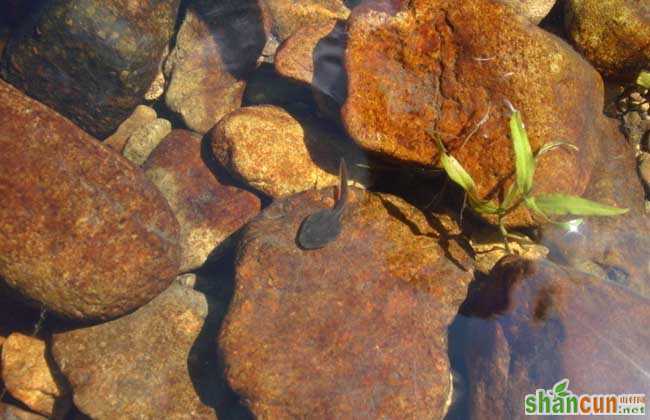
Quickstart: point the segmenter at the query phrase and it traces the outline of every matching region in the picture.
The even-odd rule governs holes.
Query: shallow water
[[[491,0],[467,2],[301,0],[51,1],[0,4],[0,274],[1,418],[330,418],[522,418],[526,416],[630,413],[644,417],[650,384],[650,220],[647,214],[650,153],[649,91],[634,81],[640,69],[650,67],[642,48],[631,48],[625,62],[608,62],[605,54],[581,43],[582,28],[571,17],[579,13],[585,19],[604,2],[566,13],[562,6],[539,0],[537,10],[515,10]],[[533,155],[552,142],[569,142],[533,159],[532,190],[524,198],[512,116],[520,111]],[[551,194],[572,195],[608,206],[609,216],[593,216],[561,202],[571,215],[546,207],[544,215],[529,202]],[[309,216],[337,208],[334,226],[312,226],[314,247],[302,244],[299,231]],[[647,7],[630,3],[630,26],[650,23]],[[338,166],[346,161],[350,178],[343,205]],[[616,19],[606,10],[591,24],[608,26]],[[503,205],[512,184],[520,188],[519,198]],[[500,217],[485,211],[488,202],[504,207]],[[619,42],[603,32],[601,42]],[[532,22],[542,8],[546,19]],[[578,216],[582,223],[560,225]]]

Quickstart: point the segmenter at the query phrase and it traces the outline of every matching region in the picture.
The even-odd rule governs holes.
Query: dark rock
[[[558,381],[568,377],[570,391],[575,393],[608,394],[647,392],[648,384],[647,373],[641,368],[650,365],[650,332],[647,327],[650,320],[650,301],[622,287],[545,261],[532,262],[507,256],[493,271],[492,276],[473,289],[461,312],[464,316],[461,320],[466,328],[462,349],[467,367],[468,390],[464,403],[468,404],[469,412],[464,418],[476,419],[493,418],[524,419],[524,395],[534,393],[538,388],[549,389]]]
[[[147,176],[165,196],[175,214],[180,226],[181,248],[181,273],[195,269],[204,264],[209,257],[214,257],[218,248],[222,247],[227,239],[260,211],[261,202],[254,194],[223,182],[224,176],[216,177],[201,157],[201,137],[189,131],[183,130],[173,130],[153,152],[143,166]]]
[[[414,0],[403,6],[397,14],[372,9],[355,10],[349,24],[346,58],[348,77],[348,97],[342,111],[343,121],[349,133],[360,146],[394,161],[431,167],[438,164],[439,152],[435,141],[438,136],[474,179],[480,196],[501,199],[512,181],[514,170],[512,142],[509,136],[507,99],[522,112],[533,151],[548,142],[561,140],[579,146],[579,153],[560,147],[542,158],[535,174],[535,191],[581,194],[585,189],[595,161],[603,119],[603,84],[597,72],[565,43],[536,26],[506,6],[487,0],[460,2],[448,0]],[[543,223],[521,207],[506,218],[506,224],[522,226]]]
[[[179,262],[178,225],[166,201],[144,175],[127,161],[50,109],[31,99],[4,82],[0,82],[0,189],[3,201],[0,211],[0,274],[11,287],[53,312],[67,317],[87,319],[105,319],[119,316],[144,304],[167,287],[177,272]]]
[[[416,209],[396,197],[365,192],[353,188],[342,221],[342,231],[337,239],[319,250],[302,251],[296,243],[296,235],[304,217],[331,205],[330,190],[311,191],[276,201],[248,225],[241,240],[236,266],[235,293],[220,335],[229,384],[241,395],[258,418],[442,418],[448,407],[451,388],[451,375],[447,358],[446,330],[466,292],[466,287],[472,275],[470,260],[457,241],[449,238],[448,232],[457,228],[449,218],[432,216],[428,219]]]
[[[55,0],[46,3],[36,15],[13,34],[2,63],[2,74],[4,78],[31,96],[50,106],[96,137],[103,139],[113,132],[143,99],[144,95],[154,78],[165,47],[171,38],[175,23],[179,0],[162,1],[146,0],[135,2],[127,0]]]

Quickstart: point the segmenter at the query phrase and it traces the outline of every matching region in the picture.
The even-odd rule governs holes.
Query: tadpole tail
[[[341,216],[347,202],[348,196],[348,175],[347,166],[344,158],[341,158],[339,172],[340,181],[338,199],[332,211],[339,217]]]

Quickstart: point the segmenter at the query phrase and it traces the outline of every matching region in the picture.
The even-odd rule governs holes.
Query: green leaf
[[[475,211],[479,213],[490,214],[496,214],[500,213],[504,210],[500,207],[492,200],[488,201],[480,199],[472,194],[468,194],[468,199],[470,207]]]
[[[520,193],[519,189],[516,183],[512,183],[508,189],[508,190],[502,203],[502,207],[507,210],[517,199],[519,197]]]
[[[532,209],[545,215],[551,214],[557,215],[594,216],[612,216],[624,214],[629,210],[603,204],[576,196],[561,194],[547,194],[529,198],[526,202]]]
[[[555,395],[559,395],[566,392],[568,385],[569,380],[567,379],[563,379],[555,384],[553,387],[553,394]]]
[[[526,131],[522,120],[520,112],[515,110],[510,119],[510,130],[515,154],[516,176],[516,181],[522,194],[526,194],[531,190],[532,186],[535,167],[535,163],[533,155]]]
[[[445,152],[442,152],[440,159],[442,165],[445,171],[451,180],[460,186],[471,195],[474,195],[476,190],[476,185],[470,174],[465,170],[458,160]]]
[[[543,145],[537,152],[535,156],[536,159],[545,154],[556,148],[561,147],[566,147],[578,152],[579,148],[578,147],[568,142],[557,141],[555,142],[550,142]]]
[[[646,88],[650,88],[650,71],[641,71],[636,81],[636,84],[642,87]]]

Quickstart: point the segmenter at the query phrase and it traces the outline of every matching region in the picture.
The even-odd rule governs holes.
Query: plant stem
[[[499,229],[503,239],[506,251],[508,254],[512,254],[512,251],[509,244],[508,239],[508,233],[503,223],[503,215],[500,214],[498,217],[498,221]]]

